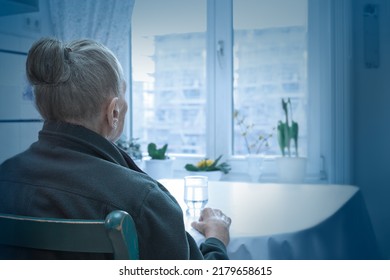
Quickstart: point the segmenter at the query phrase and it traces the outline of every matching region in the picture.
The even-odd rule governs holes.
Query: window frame
[[[349,182],[351,177],[350,163],[351,159],[351,153],[349,148],[351,127],[350,122],[350,93],[351,21],[351,0],[308,0],[307,46],[308,50],[307,82],[308,98],[308,159],[307,182]],[[207,93],[206,155],[173,154],[176,159],[174,165],[175,177],[181,178],[185,174],[184,165],[189,162],[193,163],[204,157],[215,158],[221,154],[232,165],[232,171],[222,180],[248,180],[245,156],[232,155],[233,119],[233,6],[232,0],[207,0],[207,19],[206,50],[207,54],[206,69]],[[265,159],[263,167],[264,181],[276,181],[276,171],[275,156],[270,156]],[[224,54],[217,54],[222,50]]]

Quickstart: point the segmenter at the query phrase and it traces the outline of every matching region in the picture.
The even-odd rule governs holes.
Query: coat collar
[[[59,121],[45,121],[42,129],[39,133],[39,140],[44,141],[48,140],[56,145],[78,150],[81,152],[90,154],[120,165],[133,169],[134,166],[137,167],[128,155],[113,143],[97,133],[83,126]]]

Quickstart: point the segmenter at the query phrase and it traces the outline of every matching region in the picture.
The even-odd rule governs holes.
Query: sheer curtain
[[[112,50],[122,64],[125,76],[128,78],[128,90],[130,87],[130,62],[131,56],[130,52],[131,48],[130,44],[131,32],[131,18],[135,0],[51,0],[49,3],[49,9],[55,37],[67,42],[77,39],[86,38],[93,39],[105,45]],[[128,124],[123,131],[126,137],[130,135],[130,130]]]
[[[117,55],[130,51],[122,46],[128,46],[130,38],[131,16],[135,0],[50,0],[50,8],[51,18],[55,35],[62,40],[67,41],[83,38],[90,38],[98,41],[106,45]]]

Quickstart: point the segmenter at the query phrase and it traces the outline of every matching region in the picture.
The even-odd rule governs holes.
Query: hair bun
[[[63,46],[61,41],[51,38],[43,38],[33,44],[28,54],[26,65],[27,76],[30,82],[34,85],[57,85],[68,80],[70,76],[70,68],[69,64],[70,60],[69,54],[72,50]]]

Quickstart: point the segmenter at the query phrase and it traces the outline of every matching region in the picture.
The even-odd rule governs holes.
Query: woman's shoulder
[[[121,168],[122,172],[118,173],[116,180],[111,176],[106,178],[108,184],[111,177],[112,188],[110,192],[107,196],[111,196],[116,203],[120,203],[122,207],[131,207],[138,212],[142,212],[145,207],[149,210],[154,208],[158,209],[163,208],[177,208],[178,204],[171,194],[157,181],[144,173],[129,169]]]

